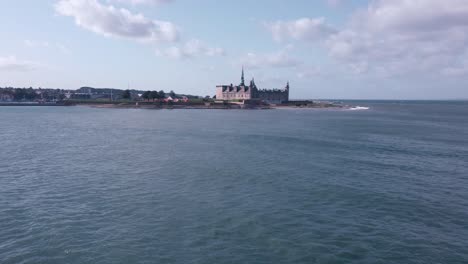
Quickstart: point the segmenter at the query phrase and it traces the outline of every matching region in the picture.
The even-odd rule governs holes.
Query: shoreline
[[[350,109],[354,106],[344,106],[340,105],[326,106],[277,106],[273,105],[269,106],[263,106],[241,105],[229,105],[225,106],[221,105],[218,106],[214,105],[207,106],[201,105],[193,105],[189,106],[185,105],[172,105],[174,106],[166,105],[126,105],[121,105],[99,104],[95,104],[91,105],[76,105],[78,106],[82,106],[94,108],[119,109],[139,109],[162,110],[174,110],[178,109],[195,110],[281,110],[304,109],[313,109],[317,110],[322,109],[332,109],[336,110],[345,109]]]
[[[178,109],[195,110],[251,110],[269,110],[274,108],[267,106],[262,107],[258,107],[246,106],[246,107],[238,105],[208,105],[210,106],[202,105],[126,105],[104,104],[98,104],[86,105],[82,104],[76,106],[82,106],[94,108],[117,109],[138,109],[161,110],[174,110]]]
[[[324,109],[341,110],[339,109],[348,110],[352,110],[359,107],[355,106],[334,104],[330,103],[300,104],[294,105],[295,104],[283,105],[267,105],[245,104],[234,104],[236,103],[218,104],[209,103],[203,104],[151,104],[145,103],[141,104],[131,103],[76,103],[72,104],[68,103],[35,103],[13,102],[11,103],[0,103],[0,106],[30,106],[34,107],[55,106],[59,106],[66,107],[75,106],[95,108],[116,109],[138,109],[161,110],[165,109],[170,110],[182,109],[191,110],[283,110],[306,109]]]

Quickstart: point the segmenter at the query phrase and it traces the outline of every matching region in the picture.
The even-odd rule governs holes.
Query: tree
[[[160,92],[159,90],[159,97],[160,99],[164,99],[165,97],[165,93],[162,89]]]
[[[36,99],[37,97],[37,95],[35,91],[31,88],[28,89],[24,92],[26,92],[25,97],[27,100],[32,101]]]
[[[40,94],[40,99],[49,100],[50,98],[50,96],[48,92],[46,91],[42,91]]]
[[[156,91],[151,91],[150,95],[151,99],[153,99],[154,102],[156,100],[154,99],[159,99],[159,93]]]
[[[20,101],[24,99],[25,95],[25,93],[23,89],[19,88],[14,90],[14,100],[16,101]]]
[[[125,90],[122,94],[122,98],[125,99],[131,99],[131,94],[130,90],[126,89],[128,90]]]
[[[176,96],[175,92],[172,90],[171,90],[169,94],[172,98],[175,98]]]
[[[150,93],[152,92],[148,91],[146,91],[142,94],[142,98],[145,100],[149,100],[150,98]]]

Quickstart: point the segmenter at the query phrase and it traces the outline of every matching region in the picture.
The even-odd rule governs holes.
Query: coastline
[[[99,103],[86,104],[82,103],[77,104],[41,103],[42,104],[34,103],[0,103],[0,107],[5,106],[19,106],[23,107],[27,106],[34,107],[45,107],[49,106],[60,107],[68,107],[77,106],[94,108],[117,109],[139,109],[160,110],[167,109],[171,110],[180,109],[193,110],[197,109],[202,110],[279,110],[302,109],[350,109],[354,106],[342,105],[302,105],[298,106],[294,105],[260,105],[238,104],[209,104],[205,105],[195,104],[176,104],[172,105],[166,104],[127,104],[129,103],[121,104]]]
[[[321,106],[302,106],[284,105],[280,106],[276,105],[261,106],[251,105],[192,105],[127,105],[105,104],[94,104],[90,105],[77,105],[79,106],[83,106],[95,108],[120,109],[145,109],[160,110],[167,109],[171,110],[180,109],[195,110],[193,109],[206,110],[280,110],[303,109],[309,109],[313,110],[324,109],[351,109],[352,106],[333,105]]]
[[[170,109],[168,110],[177,109],[187,109],[220,110],[233,110],[235,109],[240,110],[244,109],[257,110],[263,110],[274,109],[269,106],[261,106],[239,105],[176,105],[178,104],[173,105],[169,105],[165,104],[161,105],[155,104],[145,104],[141,105],[131,104],[91,104],[89,105],[81,104],[77,106],[84,106],[94,108],[130,109],[150,109],[155,110]]]
[[[0,106],[67,106],[69,105],[58,103],[45,103],[27,102],[7,102],[9,103],[0,102]]]
[[[64,106],[68,107],[73,106],[79,106],[95,108],[130,109],[151,109],[155,110],[170,109],[168,110],[178,109],[223,110],[270,110],[275,109],[279,110],[298,109],[332,109],[337,110],[341,109],[345,110],[347,109],[352,110],[355,108],[360,108],[357,106],[345,105],[341,103],[336,103],[321,101],[291,101],[281,104],[267,104],[258,102],[248,103],[221,101],[217,102],[209,101],[201,102],[203,101],[178,103],[150,102],[134,102],[136,101],[119,102],[73,101],[60,101],[58,102],[0,102],[0,106],[32,106],[36,107],[43,106]]]

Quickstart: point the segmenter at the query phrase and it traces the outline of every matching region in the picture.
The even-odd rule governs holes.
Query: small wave
[[[371,108],[367,107],[356,106],[354,107],[349,108],[349,110],[355,111],[358,110],[368,110]]]

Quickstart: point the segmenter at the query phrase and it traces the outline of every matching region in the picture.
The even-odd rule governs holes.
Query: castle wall
[[[252,99],[252,89],[248,87],[238,86],[217,86],[216,94],[216,98],[220,100],[247,100]]]
[[[264,91],[259,91],[257,94],[258,99],[260,99],[270,103],[273,103],[277,104],[288,101],[289,99],[289,92],[288,90],[282,91],[266,90]]]
[[[225,100],[223,94],[223,87],[221,86],[217,86],[216,91],[216,99],[221,100]]]
[[[258,90],[254,91],[250,88],[241,87],[237,86],[217,86],[216,91],[216,98],[220,100],[243,100],[258,99],[266,101],[272,103],[280,103],[285,102],[289,100],[289,90]]]

